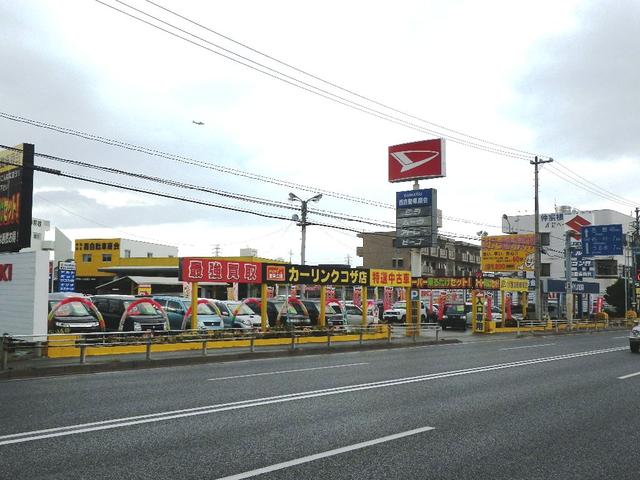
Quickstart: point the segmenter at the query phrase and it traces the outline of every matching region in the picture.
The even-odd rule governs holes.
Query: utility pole
[[[301,204],[301,215],[300,220],[298,223],[302,230],[301,249],[301,265],[305,265],[306,236],[307,216],[308,211],[307,208],[308,202],[318,202],[322,198],[322,194],[318,194],[306,200],[303,200],[299,197],[293,193],[289,193],[288,201],[299,201]]]
[[[214,254],[216,257],[220,256],[221,249],[219,244],[216,244],[214,247]]]
[[[535,272],[536,300],[535,307],[537,319],[540,321],[544,318],[542,311],[543,304],[542,299],[541,268],[541,245],[539,227],[539,182],[538,178],[539,170],[539,165],[553,162],[552,157],[547,160],[542,160],[536,155],[534,160],[530,161],[530,164],[534,165],[535,191],[535,218],[534,223],[535,245]]]
[[[638,312],[638,299],[636,293],[636,289],[638,286],[638,280],[640,280],[637,273],[639,267],[638,262],[638,258],[640,255],[640,208],[636,207],[635,210],[635,216],[633,237],[632,244],[632,280],[633,278],[632,285],[633,289],[632,296],[632,306],[635,311]]]
[[[351,255],[349,254],[347,254],[345,258],[347,264],[350,266],[351,260]]]

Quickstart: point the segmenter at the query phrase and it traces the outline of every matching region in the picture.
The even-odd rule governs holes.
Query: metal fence
[[[189,350],[199,350],[203,356],[208,355],[210,349],[238,348],[250,352],[270,346],[285,346],[291,350],[295,350],[307,344],[326,344],[326,349],[331,349],[333,344],[339,342],[349,342],[358,346],[373,340],[391,342],[393,338],[417,342],[420,338],[433,337],[438,341],[441,328],[432,322],[423,324],[377,325],[294,329],[263,332],[238,329],[229,329],[213,331],[123,332],[109,332],[37,335],[5,335],[0,338],[0,369],[7,370],[10,359],[22,355],[28,355],[32,357],[53,356],[65,357],[58,354],[64,349],[70,353],[66,358],[79,357],[79,363],[86,363],[87,356],[94,354],[143,353],[146,360],[151,360],[154,349],[166,351]],[[114,347],[126,347],[118,352],[109,353]],[[101,353],[98,349],[104,349]]]

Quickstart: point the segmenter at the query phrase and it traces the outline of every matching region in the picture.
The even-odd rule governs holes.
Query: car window
[[[203,303],[199,303],[197,309],[197,313],[203,315],[214,315],[215,313],[211,307],[207,304]]]
[[[163,307],[166,307],[167,305],[167,300],[165,299],[153,299]]]
[[[405,301],[401,301],[393,304],[393,308],[395,309],[398,308],[405,309],[406,307],[406,303]]]
[[[345,308],[348,314],[359,314],[361,313],[357,307],[349,305],[348,304]]]
[[[167,311],[174,313],[183,313],[183,309],[179,302],[173,301],[168,301],[166,305]]]
[[[63,305],[57,309],[55,315],[59,317],[74,316],[86,316],[91,314],[83,303],[75,301]]]
[[[109,300],[108,303],[109,307],[108,308],[109,313],[112,313],[121,314],[123,310],[123,305],[120,301],[116,300]]]
[[[216,302],[216,307],[217,305],[220,311],[223,315],[225,314],[229,315],[231,314],[229,309],[227,305],[221,302]]]
[[[464,305],[451,305],[447,307],[446,312],[448,314],[460,314],[465,313]]]
[[[242,303],[237,305],[234,309],[235,314],[238,315],[254,315],[254,311],[246,304]]]

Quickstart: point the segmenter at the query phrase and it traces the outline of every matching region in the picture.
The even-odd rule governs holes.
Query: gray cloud
[[[637,38],[640,21],[640,3],[632,1],[615,2],[600,0],[585,3],[578,12],[576,29],[565,35],[549,39],[538,45],[529,65],[529,70],[521,79],[517,89],[521,99],[516,108],[518,120],[527,124],[536,132],[536,150],[556,156],[601,159],[608,159],[623,156],[635,156],[640,149],[640,96],[637,89],[640,84],[640,43]]]

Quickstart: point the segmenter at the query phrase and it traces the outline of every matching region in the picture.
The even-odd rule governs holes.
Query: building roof
[[[138,285],[142,285],[146,284],[153,285],[157,285],[182,286],[183,282],[174,277],[160,277],[138,276],[126,276],[108,282],[98,286],[95,288],[102,288],[124,280],[129,280]],[[205,282],[200,282],[199,285],[206,286],[222,286],[227,285],[227,283]]]

